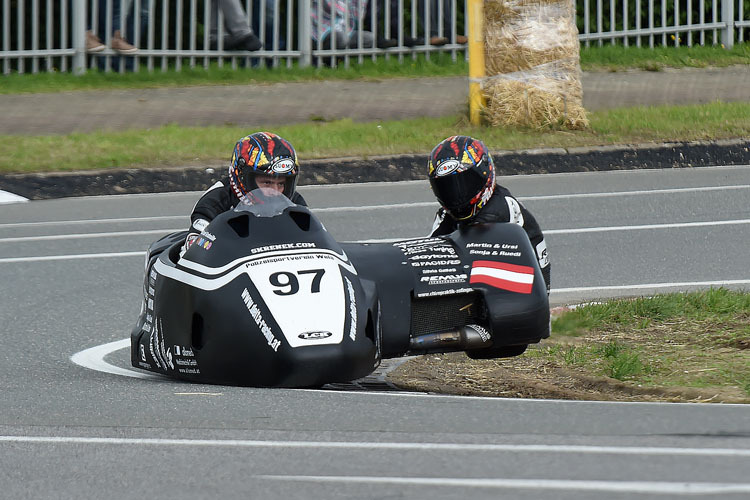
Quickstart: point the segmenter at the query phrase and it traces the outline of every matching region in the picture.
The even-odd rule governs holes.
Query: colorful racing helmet
[[[289,142],[275,134],[266,132],[256,132],[241,139],[235,144],[229,169],[229,180],[235,194],[239,199],[244,199],[250,191],[259,187],[256,181],[256,175],[265,175],[285,179],[283,194],[291,199],[295,191],[299,167],[296,152]]]
[[[433,150],[429,158],[428,175],[432,190],[439,202],[455,220],[468,220],[475,216],[491,197],[494,191],[495,181],[494,163],[485,145],[479,140],[465,136],[452,136],[439,143]]]

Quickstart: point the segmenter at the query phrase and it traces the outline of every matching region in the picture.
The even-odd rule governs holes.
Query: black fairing
[[[260,214],[246,210],[227,212],[213,220],[181,259],[179,255],[186,233],[169,235],[150,246],[144,288],[144,307],[131,336],[133,366],[189,381],[235,385],[277,387],[307,387],[358,379],[372,372],[382,359],[420,353],[415,347],[432,334],[472,325],[491,336],[491,350],[484,338],[480,344],[446,346],[445,351],[470,349],[475,357],[497,357],[503,347],[535,343],[549,336],[549,307],[545,284],[532,247],[524,230],[516,224],[492,224],[468,227],[443,237],[404,240],[393,243],[337,243],[307,208],[289,204],[281,212]]]
[[[249,386],[304,387],[359,378],[369,374],[379,363],[375,341],[378,334],[377,305],[366,297],[359,279],[338,245],[305,207],[291,206],[280,215],[259,217],[247,212],[228,212],[219,216],[204,230],[200,239],[175,263],[182,242],[175,235],[172,246],[161,252],[146,277],[144,310],[132,335],[132,362],[134,366],[190,381]],[[322,330],[301,333],[300,337],[286,338],[279,323],[291,324],[301,312],[295,307],[283,308],[284,299],[293,305],[295,296],[307,291],[316,300],[314,279],[320,291],[333,290],[338,301],[335,305],[342,319],[340,331]],[[279,270],[271,284],[261,283],[269,277],[262,272],[264,266]],[[267,298],[277,305],[275,316],[258,287],[265,287]],[[292,287],[285,285],[289,279],[298,280],[299,291],[290,295]],[[330,343],[338,335],[340,341]],[[317,304],[325,312],[324,304]]]

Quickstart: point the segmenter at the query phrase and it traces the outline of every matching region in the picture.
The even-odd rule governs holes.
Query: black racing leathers
[[[186,241],[190,241],[192,237],[202,232],[205,228],[214,218],[220,214],[233,209],[240,202],[228,181],[218,182],[209,188],[198,201],[194,207],[190,217],[191,221],[191,226]],[[307,206],[306,202],[300,194],[295,191],[290,200],[297,205]]]
[[[494,193],[487,203],[474,218],[468,221],[457,221],[448,215],[442,207],[438,210],[432,231],[431,236],[445,235],[454,231],[459,227],[468,225],[498,222],[509,222],[521,225],[526,232],[535,251],[545,282],[548,294],[550,289],[550,263],[546,246],[541,228],[534,217],[506,188],[499,185],[495,185]]]

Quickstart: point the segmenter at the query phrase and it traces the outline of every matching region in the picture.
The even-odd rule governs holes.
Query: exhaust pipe
[[[467,325],[456,329],[443,332],[426,334],[411,338],[409,347],[412,354],[420,354],[448,352],[491,347],[493,343],[491,335],[487,329],[478,325]]]

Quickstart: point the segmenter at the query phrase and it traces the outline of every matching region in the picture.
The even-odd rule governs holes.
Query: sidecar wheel
[[[523,354],[529,345],[524,344],[522,345],[502,346],[502,347],[479,349],[469,350],[465,351],[468,357],[472,359],[492,359],[514,357]]]

